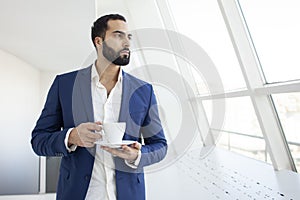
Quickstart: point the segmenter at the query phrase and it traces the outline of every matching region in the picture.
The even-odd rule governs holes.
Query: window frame
[[[202,101],[207,100],[222,99],[236,97],[249,96],[255,111],[266,145],[268,151],[274,168],[276,170],[286,169],[296,171],[296,168],[290,151],[273,102],[271,96],[274,93],[290,92],[299,91],[300,82],[294,81],[292,82],[272,84],[266,84],[266,81],[250,34],[238,0],[217,0],[228,32],[241,68],[246,84],[246,89],[231,91],[225,91],[221,94],[198,95],[196,99],[198,103],[202,106]],[[156,1],[157,6],[165,26],[166,29],[177,30],[167,1]],[[207,121],[205,123],[201,122],[199,126],[203,126],[204,130],[208,128],[212,130]],[[205,112],[203,118],[207,118]],[[203,141],[205,146],[205,141]]]

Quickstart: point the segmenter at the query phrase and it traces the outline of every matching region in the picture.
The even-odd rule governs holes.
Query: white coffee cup
[[[101,132],[103,139],[104,142],[107,142],[113,144],[120,144],[122,143],[122,139],[124,135],[126,127],[126,123],[124,122],[118,122],[116,123],[105,123],[100,126],[102,126],[102,130]]]

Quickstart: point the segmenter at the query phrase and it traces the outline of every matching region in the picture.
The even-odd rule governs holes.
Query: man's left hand
[[[141,149],[141,144],[137,142],[136,142],[129,146],[125,145],[123,145],[122,144],[121,149],[110,148],[106,146],[101,146],[102,149],[105,150],[110,153],[114,156],[117,156],[126,160],[131,161],[135,161],[137,159],[139,150]]]

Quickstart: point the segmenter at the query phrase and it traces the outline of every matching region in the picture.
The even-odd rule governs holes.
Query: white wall
[[[40,78],[39,76],[40,82],[40,111],[41,111],[45,103],[48,92],[56,76],[56,75],[60,74],[58,72],[40,71]]]
[[[0,102],[0,109],[1,113],[0,118],[0,139],[1,143],[0,150],[1,154],[0,159],[0,194],[11,193],[36,193],[38,190],[39,161],[38,157],[34,155],[30,144],[31,132],[35,123],[39,107],[40,101],[39,71],[34,68],[20,59],[0,49],[0,91],[1,95]]]

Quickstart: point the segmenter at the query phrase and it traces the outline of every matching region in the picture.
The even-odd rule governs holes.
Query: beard
[[[125,56],[120,56],[120,52],[124,50],[130,50],[127,48],[125,48],[117,52],[112,48],[107,45],[106,42],[103,42],[103,46],[102,53],[105,58],[109,61],[116,65],[118,65],[123,66],[128,64],[130,60],[130,51],[128,56],[124,55]]]

